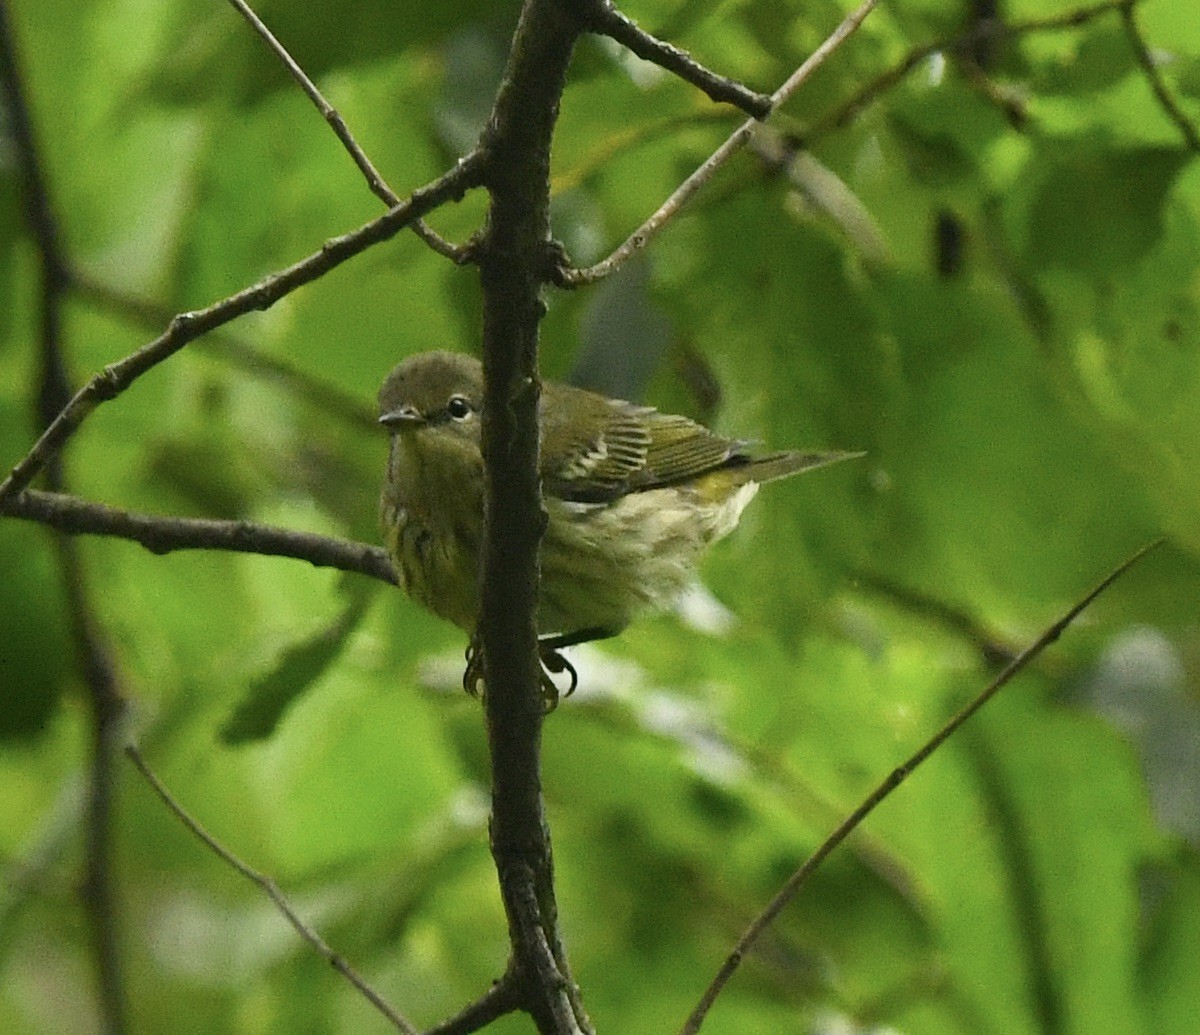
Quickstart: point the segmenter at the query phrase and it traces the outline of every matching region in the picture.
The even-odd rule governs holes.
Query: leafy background
[[[1136,546],[1162,532],[1170,538],[883,806],[781,919],[707,1022],[712,1032],[1190,1032],[1200,1011],[1200,477],[1200,162],[1200,25],[1184,3],[1146,0],[1136,17],[1178,118],[1156,96],[1117,11],[991,45],[975,64],[942,50],[889,81],[849,125],[832,116],[919,47],[963,31],[971,12],[945,0],[888,3],[791,104],[755,154],[742,155],[639,261],[599,287],[548,296],[542,369],[693,415],[772,445],[863,448],[866,459],[769,488],[704,570],[708,587],[737,619],[706,632],[713,609],[643,621],[614,642],[576,654],[584,685],[546,724],[544,765],[565,932],[588,1007],[601,1031],[674,1031],[742,927],[838,819],[1021,646]],[[278,880],[307,918],[402,1011],[429,1025],[478,995],[504,967],[506,938],[486,840],[486,760],[479,706],[456,690],[463,638],[392,591],[281,559],[203,553],[157,557],[121,541],[81,542],[102,626],[135,706],[130,728],[169,787],[226,845]],[[326,126],[229,7],[199,0],[18,0],[10,5],[55,207],[85,281],[70,296],[70,364],[84,377],[159,333],[171,313],[208,305],[380,211]],[[400,356],[432,347],[474,348],[480,308],[476,280],[407,236],[375,250],[153,371],[91,420],[67,453],[70,484],[83,497],[145,512],[253,519],[375,542],[375,504],[385,445],[369,424],[374,388]],[[8,519],[2,524],[0,611],[0,1029],[18,1032],[85,1032],[97,1026],[88,937],[79,912],[80,828],[90,733],[48,533]],[[118,771],[117,878],[135,1031],[383,1031],[385,1023],[287,928],[263,895],[203,849],[127,765]],[[439,173],[474,139],[502,66],[516,4],[270,3],[258,10],[338,108],[399,193]],[[595,40],[585,42],[564,101],[554,160],[556,231],[578,262],[594,261],[623,238],[736,123],[692,89]],[[720,70],[769,91],[833,28],[842,4],[636,0],[626,12]],[[0,150],[0,434],[9,464],[32,442],[37,256],[25,228],[12,153]],[[433,216],[439,231],[463,241],[484,211],[477,197]],[[1020,0],[1002,6],[1004,21],[1059,16],[1075,5]],[[810,146],[797,162],[766,160],[791,134]],[[303,392],[303,377],[340,394]]]

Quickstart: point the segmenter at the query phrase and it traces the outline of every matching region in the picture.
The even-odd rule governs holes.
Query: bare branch
[[[913,48],[896,65],[877,76],[850,98],[831,112],[815,122],[803,136],[805,140],[812,140],[848,124],[879,96],[902,80],[912,71],[933,55],[974,49],[984,42],[1045,31],[1059,31],[1077,27],[1109,13],[1123,10],[1137,0],[1106,0],[1100,3],[1067,11],[1057,15],[1006,23],[993,21],[979,24],[969,32],[947,36]]]
[[[324,118],[364,176],[372,192],[391,208],[398,205],[401,199],[390,187],[353,136],[340,113],[326,99],[313,82],[260,18],[243,0],[229,0],[230,4],[236,9],[273,51]],[[417,219],[412,222],[413,231],[433,249],[458,264],[466,262],[470,251],[448,242],[425,224],[423,220]]]
[[[385,1001],[350,965],[345,959],[330,948],[317,932],[303,921],[273,879],[252,868],[213,837],[175,798],[149,766],[135,745],[129,743],[125,748],[126,755],[163,803],[189,831],[224,862],[249,881],[261,889],[302,939],[306,942],[357,989],[369,1003],[398,1030],[408,1035],[418,1035],[417,1029]]]
[[[453,1017],[426,1031],[425,1035],[468,1035],[485,1027],[497,1019],[520,1008],[520,996],[516,989],[516,984],[510,972],[497,982],[477,1000],[466,1007]]]
[[[729,159],[749,141],[759,123],[752,119],[745,122],[699,167],[674,192],[629,238],[604,260],[590,267],[579,269],[559,268],[556,283],[562,287],[575,287],[595,282],[607,276],[644,247],[715,174]],[[795,92],[861,24],[880,0],[866,0],[863,4],[851,13],[770,98],[770,111],[775,111],[789,99]]]
[[[126,1029],[126,994],[121,974],[119,943],[119,902],[113,874],[114,790],[115,763],[127,704],[120,692],[114,660],[95,617],[81,559],[75,541],[61,534],[56,543],[67,596],[69,618],[79,663],[88,692],[92,742],[85,824],[85,872],[82,892],[85,908],[91,923],[102,1010],[108,1035],[117,1035]]]
[[[435,231],[422,219],[417,219],[412,225],[413,231],[434,251],[458,265],[464,265],[473,260],[473,251],[471,242],[457,245],[443,237]]]
[[[824,859],[866,819],[868,815],[952,735],[1041,653],[1058,639],[1068,627],[1097,597],[1150,552],[1165,542],[1161,537],[1141,547],[1108,574],[1040,635],[1037,640],[1009,662],[990,684],[946,722],[923,746],[887,776],[862,802],[818,847],[793,874],[763,911],[745,931],[682,1028],[679,1035],[695,1035],[721,992],[753,945],[784,908],[792,901]]]
[[[837,108],[811,125],[802,135],[804,141],[813,140],[849,123],[880,95],[892,87],[934,54],[974,48],[986,41],[1046,31],[1069,30],[1116,11],[1128,19],[1138,0],[1106,0],[1100,3],[1041,18],[1033,18],[1007,24],[994,22],[982,23],[969,32],[944,37],[911,49],[894,67],[882,73]],[[755,122],[748,122],[739,127],[724,144],[675,191],[629,238],[604,260],[587,268],[559,268],[557,286],[570,288],[592,283],[610,274],[649,242],[738,149],[746,144],[754,133]],[[852,13],[772,98],[774,112],[795,90],[863,20],[876,3],[868,2]],[[1141,63],[1160,102],[1178,125],[1190,149],[1194,149],[1197,132],[1165,89],[1165,85],[1146,48],[1135,43]]]
[[[756,119],[763,119],[770,113],[772,99],[729,78],[713,72],[696,61],[686,52],[647,33],[617,9],[612,0],[593,0],[584,15],[587,31],[611,38],[644,60],[656,64],[698,88],[714,101],[732,104]]]
[[[392,191],[366,154],[357,143],[339,112],[327,101],[313,82],[260,18],[243,0],[227,0],[272,50],[331,127],[366,179],[371,189],[389,208],[399,204],[401,198]]]
[[[205,549],[288,557],[306,561],[317,567],[330,567],[395,584],[397,580],[385,550],[377,546],[249,522],[153,516],[125,511],[58,493],[27,490],[0,502],[0,514],[42,523],[65,533],[109,536],[135,541],[157,555],[185,549]]]
[[[514,915],[520,930],[522,945],[528,956],[521,974],[533,995],[544,1000],[548,1016],[533,1013],[541,1026],[550,1020],[555,1035],[591,1035],[592,1029],[588,1020],[577,1012],[581,1004],[571,993],[572,981],[560,981],[548,996],[545,986],[545,975],[562,975],[563,953],[558,941],[555,916],[546,917],[542,904],[545,893],[545,884],[532,869],[524,869],[521,863],[506,874],[510,887],[516,891]]]
[[[484,541],[480,560],[481,600],[476,641],[480,649],[486,693],[485,710],[492,776],[491,847],[505,908],[511,951],[510,970],[518,977],[523,1006],[543,1035],[592,1030],[574,986],[558,928],[550,837],[542,791],[540,747],[544,708],[537,638],[538,552],[545,521],[539,473],[538,323],[546,307],[540,294],[553,266],[549,204],[550,149],[569,64],[581,24],[565,16],[563,0],[525,0],[513,39],[506,71],[481,141],[490,158],[486,185],[491,198],[486,227],[474,245],[483,296],[483,354],[484,386],[482,438],[485,487]]]
[[[1157,64],[1137,24],[1135,8],[1137,0],[1129,0],[1120,7],[1126,34],[1136,57],[1157,99],[1167,115],[1177,126],[1188,149],[1194,152],[1200,152],[1200,132],[1184,113],[1168,89]]]
[[[0,501],[25,487],[53,457],[99,404],[114,399],[142,374],[204,334],[250,311],[265,309],[295,289],[319,277],[373,245],[389,239],[420,216],[448,200],[455,199],[479,182],[484,162],[483,154],[477,151],[465,157],[440,178],[414,192],[410,198],[352,232],[327,240],[319,251],[202,310],[178,314],[161,336],[94,376],[81,388],[0,486]]]

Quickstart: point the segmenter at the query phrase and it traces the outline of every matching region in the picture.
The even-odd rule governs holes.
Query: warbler
[[[538,628],[558,670],[571,667],[553,649],[618,633],[640,612],[669,608],[693,579],[697,561],[708,546],[732,531],[760,484],[861,454],[782,451],[753,456],[746,441],[723,438],[690,419],[546,380],[540,394],[540,471],[548,523],[541,547]],[[379,422],[392,433],[380,510],[386,544],[400,584],[417,603],[473,635],[479,612],[478,567],[482,541],[485,485],[481,447],[482,366],[478,360],[458,353],[434,351],[408,357],[389,373],[379,393]]]

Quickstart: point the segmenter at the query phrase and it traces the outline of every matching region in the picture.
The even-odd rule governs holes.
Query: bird
[[[543,381],[539,401],[541,484],[548,520],[541,546],[537,623],[545,668],[571,674],[570,694],[578,677],[559,649],[618,634],[640,613],[667,610],[693,581],[698,561],[710,545],[730,533],[762,484],[863,454],[782,450],[755,455],[748,441],[723,437],[689,418],[549,380]],[[381,526],[398,583],[416,603],[474,636],[480,605],[478,570],[483,537],[485,484],[482,447],[483,364],[467,354],[437,350],[408,356],[389,372],[379,392],[379,423],[390,432],[390,447],[380,504]],[[464,684],[474,693],[480,676],[470,647]],[[542,680],[548,708],[558,702],[552,679]]]

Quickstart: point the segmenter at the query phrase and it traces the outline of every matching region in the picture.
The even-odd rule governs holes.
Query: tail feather
[[[744,480],[763,483],[846,460],[864,457],[864,452],[837,451],[819,452],[782,451],[752,458],[747,465],[738,472]]]

